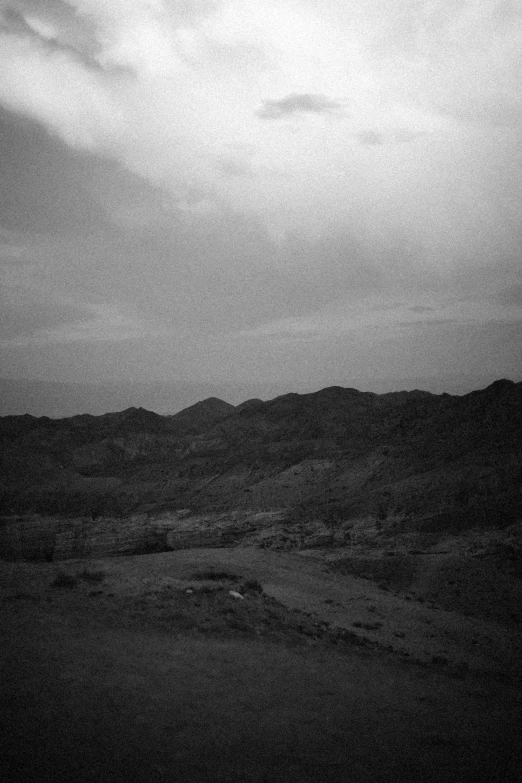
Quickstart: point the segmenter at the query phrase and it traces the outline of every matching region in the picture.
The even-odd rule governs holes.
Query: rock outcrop
[[[63,518],[36,515],[24,517],[4,518],[0,523],[0,558],[7,560],[49,561],[134,555],[183,549],[231,546],[238,545],[246,536],[272,525],[281,517],[276,514],[234,514],[188,515],[184,512],[157,517],[149,517],[145,515],[133,515],[123,518]]]

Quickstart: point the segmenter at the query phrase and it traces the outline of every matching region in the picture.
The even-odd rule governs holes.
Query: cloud
[[[509,305],[513,305],[518,307],[522,307],[522,284],[516,284],[505,288],[497,296],[497,300],[502,304]]]
[[[518,127],[522,121],[522,96],[505,96],[493,94],[494,95],[478,96],[474,98],[451,100],[438,106],[440,110],[467,123],[501,128]]]
[[[123,128],[123,115],[114,96],[105,90],[100,75],[86,68],[63,49],[50,49],[45,45],[28,37],[0,34],[0,101],[9,109],[40,120],[73,147],[95,151],[103,151],[109,149],[113,140]]]
[[[411,321],[412,320],[398,321],[396,325],[400,327],[404,327],[417,329],[421,329],[433,327],[444,326],[450,324],[457,324],[461,323],[457,319],[449,318],[433,318],[429,319],[422,319]]]
[[[84,306],[66,302],[52,301],[22,287],[15,287],[0,291],[2,302],[0,320],[0,331],[3,342],[18,341],[25,339],[33,340],[46,331],[59,329],[91,320],[94,315]]]
[[[101,69],[93,56],[98,49],[98,45],[94,34],[87,26],[83,30],[83,35],[70,34],[75,27],[73,9],[65,2],[58,4],[51,0],[51,4],[41,7],[27,0],[18,4],[8,5],[4,12],[3,23],[3,32],[30,40],[43,51],[48,53],[59,52],[66,54],[74,60],[92,70]],[[59,8],[61,19],[56,21],[51,12]],[[0,23],[2,18],[0,14]]]
[[[57,37],[57,31],[54,26],[36,16],[28,16],[25,17],[25,21],[30,28],[39,36],[47,40],[55,40]]]
[[[379,131],[372,129],[365,129],[354,134],[354,138],[363,146],[378,146],[386,144],[395,144],[408,143],[426,134],[426,130],[419,130],[397,127],[395,128],[390,128]]]
[[[119,68],[128,69],[145,78],[154,78],[176,74],[181,66],[173,21],[169,13],[169,7],[160,0],[117,0],[109,3],[98,0],[72,0],[72,4],[80,14],[93,18],[98,30],[99,50],[95,56],[97,62],[104,68]]]
[[[89,183],[92,183],[92,192],[99,194],[104,191],[101,187],[102,171],[109,165],[117,172],[118,168],[116,164],[106,164],[99,159],[80,154],[68,148],[57,138],[48,134],[37,123],[25,121],[0,107],[0,147],[4,152],[0,157],[0,225],[10,229],[22,231],[59,233],[88,232],[105,219],[105,214],[97,198],[89,195]]]
[[[385,139],[383,135],[373,130],[366,130],[355,134],[355,137],[361,145],[368,146],[377,146],[381,145],[385,143]]]
[[[449,2],[426,5],[414,12],[409,2],[397,12],[396,4],[385,1],[377,14],[362,0],[356,0],[353,13],[334,0],[321,4],[313,0],[262,3],[254,9],[247,0],[230,0],[175,3],[159,0],[15,0],[11,5],[21,22],[0,34],[0,99],[8,108],[37,120],[72,147],[113,158],[154,185],[159,184],[183,200],[192,188],[200,189],[206,199],[263,215],[268,224],[280,223],[273,235],[314,220],[323,230],[333,211],[337,220],[349,199],[372,201],[376,173],[367,167],[383,164],[383,178],[410,193],[432,183],[423,173],[438,154],[437,141],[443,135],[448,141],[444,155],[453,156],[466,111],[498,94],[507,107],[519,95],[518,14],[499,21],[486,1],[477,23],[468,2],[451,11]],[[379,149],[378,156],[352,154],[357,147],[391,147],[422,136],[427,161],[411,156],[400,162],[395,150]],[[320,123],[302,123],[299,139],[289,138],[287,118],[335,114],[338,122],[329,124],[327,140]],[[255,150],[248,164],[258,176],[248,176],[247,163],[228,154],[232,146],[248,145]],[[488,63],[499,77],[485,79]],[[277,184],[269,172],[282,171]],[[258,52],[245,62],[245,51]],[[262,95],[285,96],[263,100]],[[436,159],[432,170],[442,169]]]
[[[278,119],[296,114],[308,113],[317,114],[329,114],[341,108],[341,104],[328,98],[323,95],[318,95],[307,93],[298,94],[292,93],[281,99],[277,100],[270,99],[264,100],[261,108],[257,110],[256,115],[262,119]]]
[[[446,0],[441,3],[427,4],[419,16],[418,25],[413,25],[416,67],[403,69],[403,87],[412,97],[416,93],[418,102],[429,103],[439,111],[446,112],[460,121],[472,125],[496,127],[519,127],[522,119],[522,57],[522,11],[519,3],[490,0],[465,0],[458,4]]]
[[[226,158],[224,157],[217,162],[218,169],[224,178],[243,177],[251,177],[255,176],[255,171],[251,164],[248,161],[235,158]]]
[[[196,341],[226,341],[226,335],[261,329],[260,335],[291,334],[294,343],[356,335],[362,357],[376,334],[387,340],[397,324],[432,318],[480,323],[521,314],[517,275],[505,271],[520,260],[519,217],[522,199],[519,171],[522,28],[517,6],[484,0],[440,0],[428,3],[356,0],[348,4],[335,0],[180,0],[0,0],[0,8],[12,7],[0,30],[0,87],[1,121],[0,223],[17,233],[13,251],[2,246],[9,284],[25,286],[35,301],[55,300],[85,309],[83,317],[64,308],[65,322],[40,319],[48,340],[124,341],[132,373],[131,341],[156,358],[155,338],[180,345],[177,360]],[[31,301],[17,299],[21,323]],[[218,366],[219,354],[210,350],[205,366]],[[196,367],[202,352],[178,365]],[[314,357],[302,354],[301,367]]]

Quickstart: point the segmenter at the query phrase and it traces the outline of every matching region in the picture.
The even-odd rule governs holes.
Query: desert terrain
[[[435,552],[410,557],[429,561],[415,580],[403,554],[329,550],[275,551],[253,547],[190,549],[141,556],[45,563],[1,563],[4,779],[31,781],[405,781],[516,781],[522,770],[520,730],[522,633],[515,619],[497,616],[499,597],[484,574],[471,566],[487,560]],[[481,609],[452,606],[446,586],[449,572],[465,594],[470,585],[482,588]],[[379,579],[371,578],[370,560]],[[434,591],[444,594],[438,604]],[[366,569],[366,578],[353,573]]]
[[[505,782],[522,780],[522,521],[522,385],[502,381],[461,398],[416,392],[379,396],[336,387],[313,395],[288,395],[265,404],[257,399],[236,407],[212,399],[170,418],[135,409],[105,416],[52,420],[25,416],[0,419],[0,441],[4,480],[0,526],[0,619],[2,780],[101,783],[140,781],[267,783],[274,781],[381,783],[399,781]]]

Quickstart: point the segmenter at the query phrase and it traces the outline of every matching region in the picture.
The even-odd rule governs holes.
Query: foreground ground
[[[440,586],[440,601],[426,599],[420,580],[402,591],[400,567],[379,565],[379,580],[362,579],[352,563],[317,552],[286,553],[250,548],[188,550],[130,558],[54,563],[0,563],[2,610],[1,617],[3,780],[96,783],[146,781],[268,783],[272,781],[382,783],[389,781],[513,781],[522,779],[520,618],[502,617],[497,612],[457,611]],[[426,554],[448,578],[443,552]],[[465,578],[454,569],[452,581]]]

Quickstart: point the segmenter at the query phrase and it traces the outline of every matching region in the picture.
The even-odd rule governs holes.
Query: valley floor
[[[522,640],[518,624],[463,614],[422,597],[420,581],[407,593],[338,569],[326,550],[291,553],[239,547],[189,550],[136,557],[54,563],[0,563],[2,694],[2,780],[27,782],[130,783],[141,781],[186,783],[318,783],[391,783],[397,781],[503,783],[522,779],[521,704]],[[423,577],[445,568],[444,553],[431,552]]]

